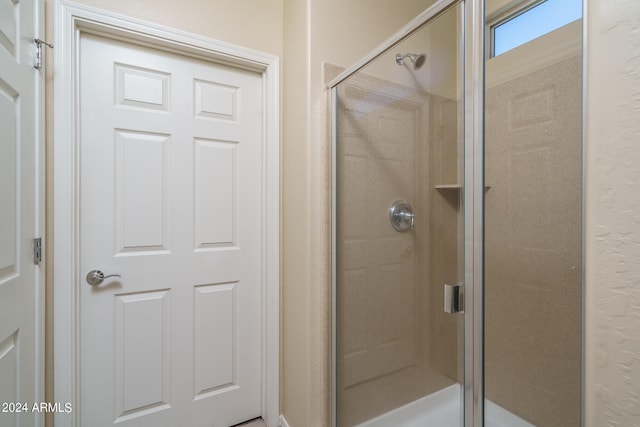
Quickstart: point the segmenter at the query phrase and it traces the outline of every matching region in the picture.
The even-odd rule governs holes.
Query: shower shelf
[[[433,188],[440,190],[449,189],[459,189],[462,187],[458,184],[448,184],[444,185],[437,185]]]
[[[435,185],[434,188],[438,190],[459,190],[462,186],[458,184],[443,184],[441,185]],[[485,186],[485,191],[491,188],[491,186]]]

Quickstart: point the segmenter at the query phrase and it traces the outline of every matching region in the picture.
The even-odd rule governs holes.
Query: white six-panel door
[[[81,273],[79,334],[81,426],[229,426],[261,415],[262,261],[262,80],[260,74],[84,33],[80,42],[79,264]],[[122,276],[107,278],[100,286],[90,286],[83,276],[94,269]]]
[[[40,2],[32,0],[0,0],[0,426],[40,426],[44,418],[37,405],[44,400],[42,389],[44,375],[42,368],[44,349],[42,344],[43,288],[41,266],[33,263],[32,239],[40,237],[43,208],[41,201],[41,139],[39,133],[42,108],[39,93],[42,77],[39,70],[34,68],[34,38],[38,36]]]

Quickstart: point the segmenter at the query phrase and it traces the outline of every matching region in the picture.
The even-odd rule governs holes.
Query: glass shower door
[[[508,27],[507,39],[526,41],[507,51],[491,49],[495,53],[486,59],[485,100],[485,181],[490,188],[485,195],[484,367],[485,377],[485,427],[501,426],[505,419],[512,426],[577,427],[581,425],[582,354],[581,350],[583,289],[582,204],[583,145],[582,134],[583,76],[582,35],[581,0],[550,0],[528,9],[517,3],[505,12],[498,1],[487,1],[488,27],[493,28]],[[543,26],[553,18],[561,18],[565,24],[553,31]],[[492,47],[501,43],[503,35],[493,32]],[[529,36],[530,27],[546,33]]]
[[[410,425],[456,427],[462,425],[462,404],[464,319],[462,313],[464,262],[464,222],[462,200],[463,166],[463,124],[461,42],[462,6],[458,4],[447,8],[410,35],[381,54],[373,61],[335,86],[333,90],[335,142],[334,152],[335,200],[334,282],[336,426],[395,426]]]

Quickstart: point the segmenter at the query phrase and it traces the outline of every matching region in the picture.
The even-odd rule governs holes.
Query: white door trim
[[[80,283],[78,246],[79,242],[79,207],[78,194],[79,160],[77,71],[80,33],[85,32],[102,34],[129,41],[133,40],[153,47],[257,72],[262,75],[264,92],[264,113],[263,198],[262,275],[264,287],[263,298],[263,341],[262,416],[269,427],[276,427],[279,423],[279,153],[280,149],[279,110],[279,59],[275,56],[71,2],[67,0],[54,0],[54,65],[55,69],[54,124],[54,302],[54,398],[56,402],[71,403],[74,411],[57,413],[55,421],[57,427],[79,426],[79,345],[78,341],[79,293],[75,284]]]

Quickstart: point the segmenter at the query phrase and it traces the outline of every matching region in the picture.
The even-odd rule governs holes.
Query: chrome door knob
[[[102,271],[98,270],[93,270],[86,274],[86,280],[89,285],[93,286],[97,286],[101,284],[106,278],[113,277],[122,277],[118,274],[105,275]]]

